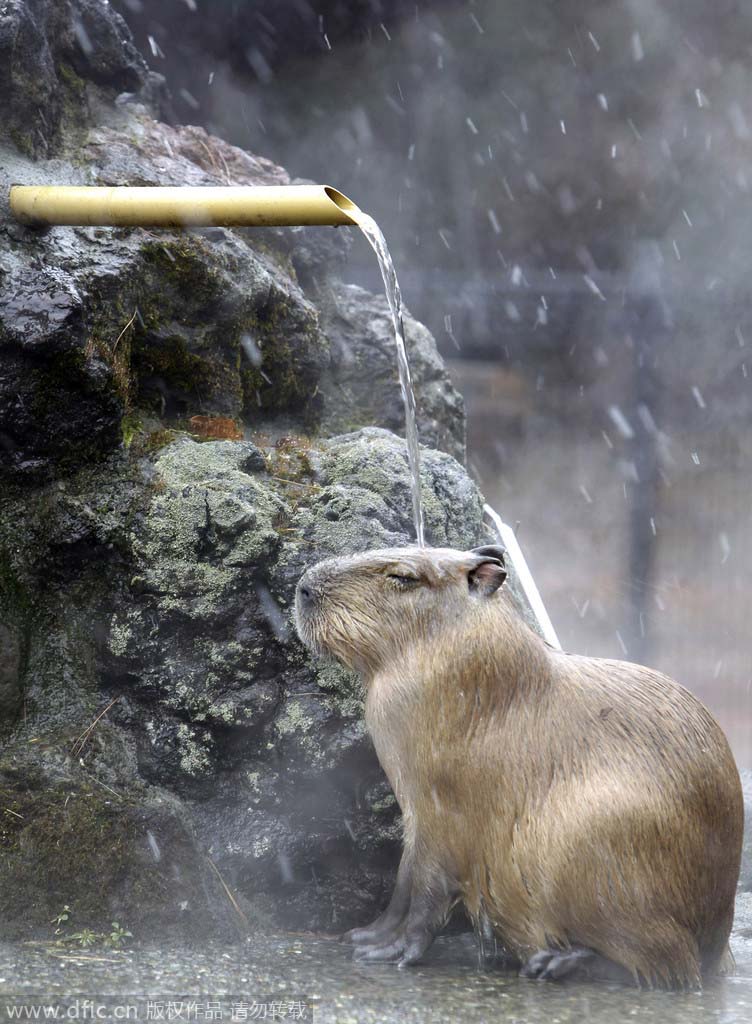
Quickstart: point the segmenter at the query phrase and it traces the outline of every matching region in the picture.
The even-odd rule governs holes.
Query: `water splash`
[[[417,542],[421,546],[425,545],[423,515],[420,488],[420,458],[416,416],[416,406],[406,346],[402,310],[402,297],[394,265],[382,231],[372,217],[358,209],[348,209],[348,214],[356,222],[376,253],[392,318],[396,343],[399,377],[405,413],[408,460],[411,480],[411,493],[414,524]]]

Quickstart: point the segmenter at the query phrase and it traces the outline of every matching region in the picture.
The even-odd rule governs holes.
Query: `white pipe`
[[[486,503],[484,509],[485,514],[491,519],[501,542],[508,553],[517,576],[532,611],[537,621],[544,639],[552,646],[561,651],[562,648],[555,630],[546,610],[542,599],[529,568],[513,529],[502,521],[501,517]]]

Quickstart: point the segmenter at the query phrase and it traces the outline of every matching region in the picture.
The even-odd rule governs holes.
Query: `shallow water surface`
[[[479,969],[474,943],[470,935],[438,939],[423,965],[403,971],[391,965],[360,965],[351,961],[349,948],[333,940],[289,933],[255,937],[239,945],[210,947],[201,951],[150,948],[124,952],[72,951],[57,952],[38,946],[0,946],[0,1019],[7,1019],[8,993],[16,1004],[33,1005],[35,998],[67,1008],[76,998],[139,1005],[138,1020],[161,1019],[154,1007],[169,1001],[198,1004],[198,1014],[178,1019],[233,1021],[233,1005],[237,1020],[262,1019],[249,1008],[277,1003],[290,1007],[305,999],[311,1008],[302,1019],[319,1022],[380,1022],[466,1022],[470,1024],[491,1021],[507,1024],[563,1024],[576,1021],[603,1024],[632,1020],[660,1024],[745,1024],[752,1020],[752,950],[746,942],[736,948],[737,974],[692,994],[645,992],[592,983],[551,984],[519,979],[515,973],[493,968]],[[200,1008],[213,1000],[222,1003],[222,1017],[210,1016]],[[288,1009],[279,1019],[295,1019]],[[79,1002],[78,1020],[86,1017]],[[153,1000],[150,1017],[147,1000]]]

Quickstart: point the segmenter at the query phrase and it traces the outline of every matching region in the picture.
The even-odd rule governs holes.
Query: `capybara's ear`
[[[506,571],[498,558],[478,556],[478,561],[468,569],[468,584],[471,591],[488,598],[501,587],[507,576]]]
[[[506,551],[501,545],[486,545],[471,550],[471,554],[498,560],[502,566],[505,566],[505,561]]]

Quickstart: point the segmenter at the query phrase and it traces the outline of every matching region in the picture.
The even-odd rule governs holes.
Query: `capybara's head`
[[[503,549],[494,545],[463,552],[450,548],[412,547],[377,550],[323,560],[306,571],[297,586],[295,615],[298,633],[302,641],[316,654],[331,654],[348,666],[363,671],[373,671],[407,646],[429,639],[445,624],[453,623],[474,605],[491,597],[506,579]]]

